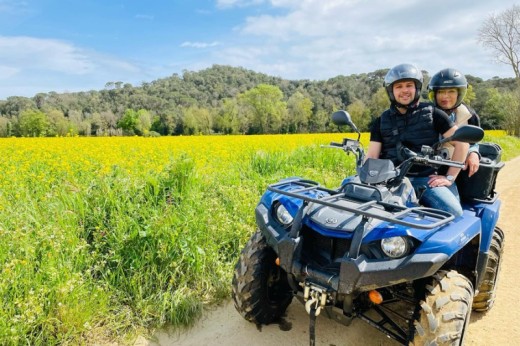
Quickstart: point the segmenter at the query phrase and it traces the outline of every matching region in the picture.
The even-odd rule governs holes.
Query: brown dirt
[[[517,286],[520,282],[515,271],[520,270],[520,256],[518,250],[520,246],[520,230],[516,230],[520,222],[520,162],[520,156],[506,163],[499,175],[497,186],[502,201],[501,216],[498,225],[505,231],[505,247],[501,275],[495,304],[491,310],[486,313],[473,312],[466,336],[466,345],[520,345],[520,306],[517,295]],[[302,304],[295,300],[288,309],[285,323],[265,326],[260,329],[244,320],[236,311],[230,301],[206,312],[202,318],[190,329],[156,333],[156,341],[148,341],[141,338],[134,344],[141,346],[168,346],[175,345],[190,346],[213,345],[240,346],[303,345],[309,345],[308,326],[309,318]],[[316,320],[316,345],[357,345],[361,346],[390,345],[399,345],[395,342],[357,318],[348,328],[321,315]]]

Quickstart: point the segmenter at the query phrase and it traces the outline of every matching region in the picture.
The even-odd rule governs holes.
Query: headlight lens
[[[283,204],[279,203],[275,208],[275,214],[278,221],[282,224],[286,226],[290,225],[293,222],[293,218]]]
[[[409,244],[405,238],[398,236],[394,237],[386,238],[381,240],[381,248],[386,255],[392,258],[399,258],[404,256],[408,254],[410,248]]]

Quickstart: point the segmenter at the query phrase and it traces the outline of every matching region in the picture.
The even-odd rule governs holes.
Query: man
[[[400,148],[404,146],[415,152],[420,152],[422,145],[433,146],[439,139],[439,135],[446,137],[453,135],[457,128],[444,112],[430,104],[420,103],[419,99],[423,81],[422,72],[412,64],[400,64],[389,70],[384,80],[384,85],[391,104],[390,108],[384,112],[374,123],[371,130],[370,142],[367,154],[367,158],[374,158],[391,159],[397,166],[404,160]],[[409,171],[408,176],[415,189],[425,188],[424,192],[421,197],[421,202],[426,206],[447,211],[456,216],[462,216],[462,211],[454,178],[459,174],[460,168],[450,167],[445,175],[440,175],[430,166],[414,165]],[[467,156],[468,144],[460,142],[452,142],[454,149],[452,160],[463,162]]]

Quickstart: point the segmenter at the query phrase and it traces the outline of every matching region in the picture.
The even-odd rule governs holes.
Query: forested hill
[[[288,80],[237,67],[215,65],[210,68],[196,72],[188,71],[138,86],[120,82],[108,82],[103,90],[71,93],[40,93],[31,98],[12,96],[0,102],[0,136],[109,135],[162,135],[230,133],[236,134],[314,132],[330,131],[335,129],[329,122],[329,115],[337,109],[348,109],[361,129],[366,130],[373,118],[379,115],[389,104],[382,85],[387,68],[368,73],[335,77],[324,81]],[[515,80],[495,78],[487,81],[467,75],[471,87],[466,101],[480,113],[485,128],[497,128],[508,126],[502,104],[517,91]],[[425,75],[424,99],[429,76],[427,71],[423,71]]]

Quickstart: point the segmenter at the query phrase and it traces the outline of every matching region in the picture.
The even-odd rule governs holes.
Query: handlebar
[[[397,184],[403,179],[414,164],[419,164],[433,167],[446,166],[463,169],[465,166],[463,162],[454,161],[446,159],[438,155],[434,155],[434,151],[429,148],[424,149],[420,155],[406,148],[405,149],[408,158],[397,167],[399,173],[392,183]],[[348,153],[351,152],[356,155],[356,164],[358,171],[363,164],[365,157],[363,147],[359,141],[345,138],[342,143],[332,142],[328,145],[324,145],[321,147],[337,148],[341,149]]]
[[[401,163],[397,168],[399,172],[398,176],[390,182],[390,186],[395,186],[399,185],[406,175],[410,169],[414,164],[421,164],[433,167],[444,166],[449,166],[463,169],[465,164],[461,162],[444,159],[439,156],[435,156],[431,157],[427,156],[418,156],[418,155],[410,158]]]
[[[359,168],[364,161],[364,157],[365,157],[363,148],[359,140],[355,140],[346,138],[344,138],[342,143],[332,142],[328,145],[324,145],[321,147],[338,148],[344,150],[347,154],[351,152],[356,156],[356,166]]]
[[[417,156],[412,159],[416,163],[420,163],[429,165],[442,166],[447,166],[459,168],[463,169],[465,167],[464,163],[461,162],[444,159],[438,156],[435,156],[431,158],[429,157],[423,157]]]

